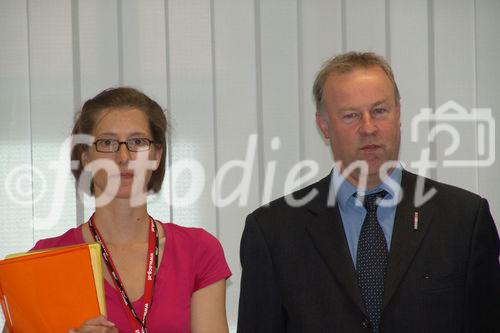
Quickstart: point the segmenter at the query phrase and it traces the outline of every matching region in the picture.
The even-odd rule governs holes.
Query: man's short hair
[[[324,86],[329,76],[333,74],[337,74],[339,75],[349,73],[358,68],[369,68],[375,66],[380,67],[385,73],[393,85],[396,106],[399,105],[400,99],[400,95],[391,67],[383,57],[371,52],[349,52],[332,57],[324,63],[317,75],[313,87],[313,94],[316,106],[316,110],[324,115],[323,94]]]

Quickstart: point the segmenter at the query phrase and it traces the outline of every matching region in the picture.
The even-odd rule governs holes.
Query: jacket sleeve
[[[468,302],[470,314],[469,332],[488,333],[500,332],[500,326],[497,319],[500,318],[500,266],[499,261],[500,243],[498,234],[486,199],[481,200],[474,224],[468,267],[466,298]]]
[[[277,283],[271,255],[269,249],[262,232],[253,215],[251,214],[247,217],[244,231],[242,236],[240,248],[240,255],[242,270],[237,333],[282,333],[286,332],[285,325],[285,316],[283,311],[281,298]]]

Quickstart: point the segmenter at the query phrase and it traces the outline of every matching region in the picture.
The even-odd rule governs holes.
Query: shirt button
[[[367,328],[371,328],[371,324],[369,320],[370,319],[365,318],[361,323],[363,327],[369,329]]]

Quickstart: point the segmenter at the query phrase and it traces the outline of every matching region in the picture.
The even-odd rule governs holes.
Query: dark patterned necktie
[[[367,212],[361,230],[358,242],[356,266],[358,282],[364,304],[372,325],[372,332],[377,333],[379,332],[384,289],[384,280],[387,266],[388,256],[388,252],[386,240],[382,229],[377,218],[377,200],[384,197],[387,193],[386,191],[382,191],[368,195],[364,197],[364,206]]]

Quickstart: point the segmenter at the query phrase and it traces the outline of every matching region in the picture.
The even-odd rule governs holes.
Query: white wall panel
[[[415,116],[419,114],[421,109],[429,107],[429,78],[428,13],[427,2],[407,0],[392,0],[390,4],[390,56],[390,61],[401,96],[401,121],[402,139],[400,153],[400,159],[406,163],[407,169],[415,172],[419,170],[412,168],[412,163],[420,161],[422,149],[429,148],[429,143],[426,138],[430,124],[424,122],[418,127],[419,133],[419,142],[411,142],[411,123]],[[432,174],[428,171],[427,176]]]
[[[117,9],[117,5],[116,1],[85,0],[83,1],[78,1],[77,11],[78,17],[78,37],[79,62],[81,93],[81,103],[105,89],[119,84],[119,63]]]
[[[259,171],[258,166],[260,162],[256,144],[252,145],[251,137],[262,141],[262,137],[257,137],[258,132],[257,105],[255,29],[255,10],[253,2],[244,0],[214,0],[213,5],[214,42],[216,133],[216,148],[217,170],[224,170],[225,166],[235,165],[234,161],[246,161],[226,172],[224,179],[221,172],[221,186],[217,188],[223,201],[217,201],[218,211],[218,235],[225,250],[225,255],[233,274],[228,284],[227,295],[228,318],[230,331],[236,331],[238,302],[241,273],[239,257],[239,245],[246,215],[260,205]],[[241,188],[241,195],[228,205],[231,194]],[[244,173],[248,173],[249,183],[245,182],[246,177]],[[246,165],[246,170],[241,166]]]
[[[165,2],[161,0],[140,1],[136,0],[128,0],[121,3],[120,35],[123,55],[122,84],[128,86],[136,87],[158,102],[163,108],[167,108],[167,71]],[[170,180],[167,173],[162,191],[154,196],[150,197],[148,208],[151,215],[162,221],[169,221],[171,217],[170,207],[169,184]],[[164,151],[167,156],[167,166],[168,164],[168,151]]]
[[[122,61],[120,70],[122,79],[121,84],[132,85],[140,85],[141,81],[141,52],[140,48],[142,42],[140,38],[141,24],[139,16],[140,1],[136,0],[120,0],[118,6],[118,36],[120,48],[120,54],[122,57]]]
[[[31,158],[30,104],[29,87],[29,63],[27,9],[26,2],[14,0],[0,1],[0,40],[3,44],[0,48],[0,114],[2,118],[0,125],[0,208],[2,212],[2,220],[0,224],[0,259],[9,253],[19,252],[31,247],[33,243],[33,221],[32,189]],[[3,327],[4,321],[3,314],[0,310],[0,327]]]
[[[300,1],[301,5],[300,46],[300,65],[301,74],[299,83],[300,91],[300,125],[303,135],[300,142],[301,159],[317,161],[320,170],[314,180],[318,180],[330,173],[333,163],[333,158],[328,141],[324,140],[316,124],[315,118],[316,108],[312,92],[313,83],[322,63],[333,56],[342,52],[342,15],[341,0],[333,1],[327,0]]]
[[[430,46],[434,48],[435,74],[435,108],[439,107],[449,100],[455,101],[465,108],[468,113],[475,104],[475,52],[474,29],[474,7],[473,2],[466,0],[445,0],[434,2],[434,45]],[[445,157],[445,150],[453,143],[450,135],[446,133],[439,134],[436,138],[436,155],[438,164],[437,175],[438,180],[468,189],[477,192],[477,170],[473,167],[462,167],[456,168],[443,166],[443,162],[447,160],[472,160],[476,159],[475,121],[461,122],[449,122],[460,134],[460,145],[456,153]],[[456,110],[442,111],[456,113]],[[441,122],[437,120],[436,125]]]
[[[345,0],[345,34],[346,38],[345,43],[346,47],[346,51],[372,51],[382,55],[386,55],[386,21],[387,23],[385,0],[376,0],[372,1],[358,0]]]
[[[137,1],[139,0],[127,0],[122,3],[123,19],[122,17],[123,41],[123,53],[124,57],[123,80],[123,84],[139,87],[163,106],[167,106],[167,65],[165,1],[159,0]],[[132,31],[131,27],[135,27],[136,31]]]
[[[500,81],[500,67],[497,65],[500,52],[500,38],[498,20],[500,16],[500,2],[494,0],[476,1],[476,57],[477,79],[477,99],[476,103],[478,107],[491,108],[494,117],[496,121],[496,129],[495,162],[492,166],[478,169],[478,190],[479,194],[487,198],[491,207],[492,213],[496,217],[497,229],[500,230],[500,191],[497,190],[500,183],[500,116],[500,96],[498,92],[498,88]]]
[[[263,160],[261,180],[263,185],[263,201],[267,202],[273,199],[284,195],[286,178],[292,166],[300,160],[299,144],[301,136],[299,121],[299,105],[298,72],[299,68],[298,59],[298,25],[297,1],[285,0],[276,1],[261,1],[259,10],[260,34],[260,51],[258,55],[261,63],[260,84],[262,99],[261,111],[262,115],[262,144]],[[268,172],[273,169],[275,164],[275,172]],[[267,192],[266,188],[272,190]]]
[[[172,203],[175,208],[173,214],[173,221],[179,224],[204,227],[214,235],[216,231],[216,211],[210,196],[210,189],[215,172],[214,149],[214,122],[211,24],[210,1],[189,1],[177,0],[168,2],[168,22],[169,40],[168,49],[170,80],[170,107],[173,127],[172,138],[172,162],[174,166],[182,161],[191,160],[187,163],[192,166],[197,162],[204,168],[206,182],[197,177],[190,177],[189,171],[180,173],[175,182]],[[182,208],[176,197],[185,198],[190,191],[195,194],[201,192],[199,198],[191,204]]]
[[[41,197],[34,205],[35,240],[57,235],[76,225],[76,211],[74,186],[68,163],[70,155],[62,151],[62,144],[69,136],[72,127],[74,110],[73,89],[73,71],[71,2],[63,0],[32,0],[28,4],[29,26],[31,113],[32,137],[32,151],[33,167],[40,171],[40,176],[33,178],[34,197]],[[65,161],[59,161],[60,156],[64,157]]]
[[[79,101],[75,100],[76,112],[80,110],[84,102],[105,89],[119,85],[120,76],[119,71],[120,57],[118,45],[118,10],[116,1],[108,1],[90,0],[88,1],[78,1],[73,8],[73,17],[79,21],[72,24],[76,28],[73,32],[73,50],[78,53],[74,55],[75,61],[74,65],[75,71],[75,94],[79,94]],[[77,203],[77,222],[82,223],[88,220],[94,211],[95,206],[92,198],[86,196],[85,202],[81,201]]]
[[[0,48],[0,112],[2,119],[0,126],[0,208],[2,215],[0,226],[0,259],[9,253],[18,252],[31,247],[33,243],[32,206],[32,175],[29,169],[31,165],[30,95],[29,84],[29,62],[27,16],[27,10],[26,3],[14,0],[0,2],[0,40],[3,44]]]

